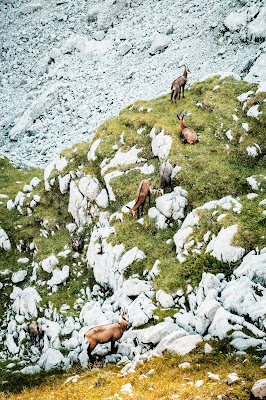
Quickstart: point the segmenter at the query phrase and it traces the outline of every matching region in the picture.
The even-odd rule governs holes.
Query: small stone
[[[191,364],[189,362],[185,362],[180,364],[179,363],[178,367],[183,369],[190,368]]]
[[[205,354],[208,354],[212,352],[213,349],[207,342],[204,347],[204,350]]]
[[[228,377],[227,384],[230,385],[237,381],[238,379],[239,381],[239,378],[237,374],[236,373],[232,373],[228,375]]]
[[[210,379],[219,380],[220,380],[220,377],[218,375],[210,373],[209,371],[207,374]]]

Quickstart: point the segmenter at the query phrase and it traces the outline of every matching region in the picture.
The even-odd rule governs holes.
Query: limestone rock
[[[164,195],[157,198],[156,201],[156,207],[165,217],[170,218],[172,217],[174,220],[178,220],[184,218],[184,210],[187,204],[187,197],[188,193],[180,187],[175,187],[173,192]]]
[[[44,353],[43,353],[38,363],[40,367],[41,367],[46,371],[48,371],[54,368],[58,368],[63,366],[64,358],[64,357],[60,351],[52,348],[50,348]]]
[[[156,296],[156,300],[160,303],[162,307],[168,308],[170,307],[174,307],[174,303],[173,299],[171,295],[166,293],[162,290],[161,289],[157,291]]]
[[[71,213],[76,224],[80,226],[85,225],[91,223],[91,217],[89,216],[88,209],[88,199],[82,195],[75,182],[72,180],[70,184],[70,192],[68,210]],[[88,187],[82,184],[82,189],[86,189]],[[88,182],[87,179],[86,182]],[[97,188],[96,191],[97,193]]]
[[[250,23],[248,27],[248,37],[253,40],[264,41],[262,40],[266,38],[266,6],[264,6],[261,10],[256,18],[251,22]]]
[[[172,342],[173,343],[168,344],[166,348],[170,352],[172,352],[180,355],[184,355],[188,353],[196,347],[196,345],[202,341],[202,339],[200,335],[189,335],[177,339]]]
[[[226,262],[235,262],[242,258],[246,250],[241,247],[232,246],[231,243],[233,237],[237,232],[237,225],[233,225],[227,228],[222,228],[216,237],[210,241],[211,242],[207,245],[206,252],[208,252],[219,260]]]
[[[19,271],[18,271],[12,274],[12,278],[11,278],[13,283],[14,283],[22,282],[24,280],[27,275],[27,270],[21,270]]]
[[[157,34],[153,43],[152,44],[150,49],[149,52],[150,55],[155,55],[155,54],[163,52],[169,45],[169,37],[165,35],[159,34]]]
[[[9,239],[5,231],[0,226],[0,248],[5,249],[3,250],[7,251],[11,249],[11,244]]]
[[[83,196],[86,196],[89,200],[90,201],[94,201],[100,193],[101,192],[101,188],[98,179],[89,175],[86,176],[81,178],[79,182],[79,190]]]
[[[154,127],[150,132],[150,136],[152,139],[152,151],[154,156],[158,156],[160,160],[167,159],[169,155],[171,149],[172,143],[172,137],[169,135],[164,135],[164,129],[161,130],[158,135],[156,135]]]
[[[127,296],[132,297],[136,297],[142,293],[147,293],[147,294],[152,291],[152,287],[149,283],[142,280],[140,280],[136,278],[129,278],[129,279],[125,281],[122,288],[122,292],[126,294]]]
[[[49,273],[51,273],[55,267],[59,262],[57,258],[53,255],[52,255],[41,261],[42,268],[43,270]]]
[[[37,309],[41,300],[41,298],[35,288],[31,287],[27,287],[23,290],[18,288],[19,287],[14,287],[12,292],[10,298],[14,300],[12,307],[14,313],[24,316],[29,320],[37,317],[38,313]]]
[[[239,278],[242,276],[247,276],[251,280],[255,282],[255,283],[259,283],[263,286],[266,287],[266,253],[263,253],[259,255],[251,253],[244,257],[244,258],[242,262],[238,268],[234,271],[234,275]]]
[[[109,199],[108,194],[106,189],[102,189],[100,193],[98,195],[95,200],[97,205],[102,208],[107,208],[109,205]]]
[[[30,14],[42,8],[42,4],[38,3],[31,3],[27,5],[22,7],[20,10],[20,13],[26,15]]]
[[[239,31],[246,25],[247,21],[247,15],[246,11],[242,11],[244,12],[233,12],[228,15],[225,19],[224,24],[228,30],[232,32]]]
[[[122,152],[119,148],[114,157],[114,158],[111,159],[109,163],[103,166],[101,170],[101,174],[104,175],[107,170],[111,168],[115,168],[122,165],[126,165],[139,163],[146,160],[143,158],[139,158],[138,153],[142,152],[142,148],[137,149],[134,145],[130,150],[126,152]]]
[[[66,174],[66,175],[62,177],[61,175],[58,176],[60,192],[63,194],[66,194],[68,192],[71,179],[71,174]]]
[[[253,385],[253,386],[251,390],[252,393],[255,398],[256,399],[260,399],[262,400],[266,398],[266,379],[262,379],[258,381]]]
[[[47,284],[50,286],[58,285],[64,282],[68,279],[69,275],[69,267],[70,266],[67,265],[63,266],[62,270],[56,269],[53,270],[53,275],[51,279],[47,281]]]

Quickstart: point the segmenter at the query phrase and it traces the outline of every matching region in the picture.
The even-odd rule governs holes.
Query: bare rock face
[[[262,400],[266,398],[266,379],[262,379],[258,381],[254,384],[254,385],[251,390],[252,393],[256,400],[257,399],[262,399]]]

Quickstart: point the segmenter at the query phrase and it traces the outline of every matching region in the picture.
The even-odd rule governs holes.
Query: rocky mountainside
[[[151,1],[131,0],[80,0],[73,2],[66,0],[50,0],[37,2],[2,0],[0,6],[1,63],[0,74],[1,101],[0,106],[0,124],[1,128],[0,143],[2,153],[7,156],[19,167],[45,166],[59,151],[76,143],[90,140],[96,128],[109,117],[117,115],[122,108],[138,99],[150,99],[169,91],[171,82],[182,73],[184,63],[188,64],[192,73],[189,83],[220,71],[237,74],[252,82],[265,81],[265,62],[266,8],[261,0],[224,0],[204,2],[196,0],[189,0],[185,3],[174,0]]]
[[[179,139],[180,129],[175,105],[171,105],[168,94],[150,101],[138,101],[121,111],[119,115],[104,122],[97,130],[91,142],[75,144],[72,148],[63,150],[44,170],[16,170],[5,157],[1,159],[1,185],[0,274],[1,296],[0,364],[4,378],[2,382],[3,391],[11,387],[14,374],[19,377],[59,367],[65,369],[77,363],[85,367],[88,363],[87,348],[84,333],[89,327],[119,320],[119,309],[129,309],[130,327],[118,343],[117,353],[110,355],[110,345],[98,345],[92,354],[111,362],[123,364],[122,375],[134,372],[137,365],[166,350],[181,355],[188,353],[200,342],[205,342],[206,352],[212,351],[207,345],[210,340],[224,340],[232,351],[241,355],[254,351],[261,364],[265,364],[266,257],[265,244],[265,94],[256,84],[217,76],[192,85],[177,105],[186,111],[186,124],[197,132],[200,141],[194,145],[183,145]],[[159,168],[166,158],[173,165],[172,184],[161,198],[152,193],[151,204],[145,204],[144,215],[139,219],[128,214],[128,206],[132,207],[138,186],[142,179],[149,179],[153,190],[160,186]],[[45,332],[39,347],[30,343],[27,327],[29,321],[37,319]],[[83,237],[85,246],[80,253],[72,250],[71,243],[75,236]]]

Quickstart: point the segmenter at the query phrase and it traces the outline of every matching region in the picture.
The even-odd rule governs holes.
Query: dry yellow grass
[[[220,395],[222,399],[239,400],[249,399],[250,390],[256,380],[265,378],[265,370],[260,367],[260,363],[257,358],[250,355],[242,356],[223,354],[222,347],[217,347],[213,354],[205,354],[203,350],[203,343],[194,352],[183,357],[167,353],[162,357],[152,359],[137,368],[136,373],[122,377],[120,373],[121,367],[114,366],[98,367],[89,370],[81,370],[76,367],[69,372],[57,377],[49,377],[46,383],[31,389],[25,389],[21,394],[11,395],[3,395],[2,399],[39,400],[84,400],[88,399],[95,400],[131,398],[135,400],[144,400],[159,399],[168,400],[176,398],[183,400],[193,400],[197,399],[208,400],[215,400]],[[227,383],[228,373],[236,372],[240,379],[229,387]],[[130,382],[133,396],[120,393],[122,386]],[[78,381],[65,383],[67,378],[79,374]],[[186,369],[179,368],[179,364],[185,361],[190,362],[190,367]],[[208,378],[208,372],[219,375],[220,380]],[[203,381],[201,386],[197,387],[198,381]],[[148,374],[153,369],[154,373]]]

